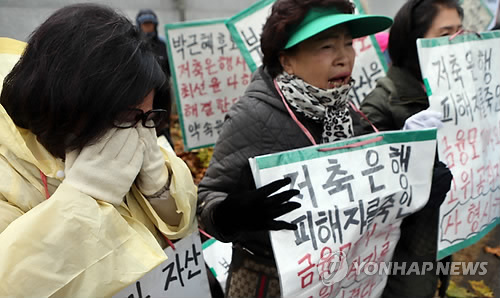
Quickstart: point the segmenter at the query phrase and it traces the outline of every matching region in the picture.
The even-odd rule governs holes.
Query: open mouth
[[[331,78],[328,81],[328,87],[329,89],[341,87],[342,86],[348,84],[351,78],[351,77],[350,73],[344,73],[346,74],[341,74]]]

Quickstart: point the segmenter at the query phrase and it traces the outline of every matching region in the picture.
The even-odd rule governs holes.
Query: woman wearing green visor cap
[[[289,178],[279,180],[256,190],[247,158],[339,140],[353,136],[353,127],[348,104],[348,93],[354,83],[351,77],[355,56],[352,39],[383,31],[392,24],[392,19],[383,16],[353,15],[354,6],[348,0],[279,0],[272,6],[272,12],[264,26],[261,41],[263,64],[253,75],[252,81],[244,95],[229,112],[216,145],[211,163],[199,187],[199,201],[198,214],[202,225],[219,240],[233,243],[233,255],[228,277],[226,293],[229,297],[272,297],[281,296],[278,275],[268,232],[272,230],[297,229],[295,224],[274,219],[301,206],[288,200],[298,194],[298,190],[277,191],[291,182]]]

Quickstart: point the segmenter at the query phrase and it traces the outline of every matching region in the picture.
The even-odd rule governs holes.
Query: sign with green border
[[[251,75],[249,69],[232,39],[223,19],[215,20],[175,23],[165,25],[165,29],[169,61],[173,82],[177,107],[184,144],[185,151],[213,146],[220,132],[224,118],[232,105],[240,98],[250,81]]]
[[[451,188],[440,209],[437,258],[441,259],[478,241],[500,222],[500,180],[494,169],[500,167],[500,92],[500,31],[464,34],[453,37],[445,37],[417,40],[417,44],[420,66],[429,98],[430,109],[442,113],[444,126],[438,132],[438,148],[439,158],[448,165],[454,177]]]

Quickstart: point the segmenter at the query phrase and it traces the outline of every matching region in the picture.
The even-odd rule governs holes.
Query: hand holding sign
[[[285,178],[271,183],[255,190],[229,194],[225,200],[220,203],[215,209],[214,214],[214,222],[224,233],[233,234],[239,231],[280,230],[285,229],[292,230],[296,230],[296,225],[274,219],[300,207],[302,205],[297,202],[288,202],[292,197],[299,194],[298,190],[292,189],[271,195],[291,182],[291,178]]]
[[[413,115],[406,120],[404,125],[403,130],[414,130],[430,128],[435,128],[440,129],[443,125],[442,120],[443,116],[442,113],[434,111],[427,109],[429,110],[423,110]]]
[[[445,164],[439,161],[435,166],[433,170],[432,184],[431,186],[430,199],[428,204],[432,204],[435,208],[439,208],[439,207],[445,199],[447,194],[450,189],[453,176],[451,172]]]

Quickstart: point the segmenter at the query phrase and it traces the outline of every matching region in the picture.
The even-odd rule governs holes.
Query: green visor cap
[[[385,16],[357,14],[347,14],[339,13],[337,9],[311,8],[303,20],[293,31],[284,49],[288,49],[301,42],[331,27],[342,24],[346,24],[353,38],[357,38],[377,33],[390,27],[393,22],[391,18]]]

